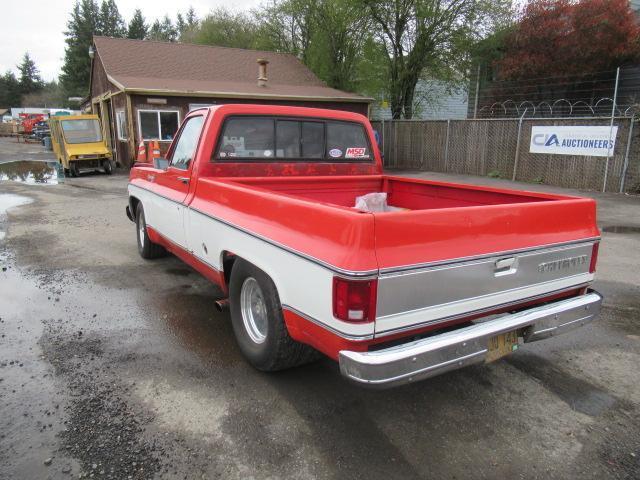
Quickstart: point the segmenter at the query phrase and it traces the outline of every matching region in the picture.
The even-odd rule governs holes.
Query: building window
[[[138,110],[138,114],[140,137],[144,140],[150,140],[171,141],[178,129],[179,125],[179,111],[149,110]]]
[[[128,128],[126,116],[125,111],[116,111],[116,122],[118,138],[119,140],[124,141],[128,140]]]

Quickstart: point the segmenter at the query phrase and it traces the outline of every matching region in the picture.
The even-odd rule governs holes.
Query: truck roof
[[[225,116],[230,114],[251,115],[267,115],[284,116],[307,117],[333,119],[363,123],[369,122],[366,116],[356,113],[347,111],[309,107],[303,107],[283,105],[257,104],[225,104],[208,107],[203,107],[202,109],[207,109],[214,113],[221,114]],[[192,113],[201,109],[197,109],[189,113]]]

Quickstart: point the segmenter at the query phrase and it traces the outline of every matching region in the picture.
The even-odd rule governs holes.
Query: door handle
[[[177,181],[178,180],[184,184],[188,184],[190,179],[188,178],[190,177],[177,177]]]

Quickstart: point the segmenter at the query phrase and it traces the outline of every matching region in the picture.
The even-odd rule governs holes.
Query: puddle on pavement
[[[62,181],[56,168],[57,164],[53,162],[27,161],[14,161],[0,164],[0,181],[14,181],[26,184],[57,184]]]
[[[608,226],[601,229],[605,232],[610,233],[625,234],[636,233],[640,233],[640,227],[636,226],[618,225]]]

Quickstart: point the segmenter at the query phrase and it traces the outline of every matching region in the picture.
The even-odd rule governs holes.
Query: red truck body
[[[599,238],[594,201],[590,199],[414,179],[385,175],[371,125],[366,118],[353,113],[305,108],[250,105],[227,105],[194,111],[188,115],[167,154],[169,165],[137,164],[131,169],[128,214],[136,222],[138,207],[145,210],[139,241],[164,247],[216,283],[230,296],[232,315],[242,325],[241,300],[235,302],[232,272],[238,258],[267,275],[278,294],[281,317],[272,312],[268,322],[282,321],[291,340],[310,346],[340,362],[343,375],[363,384],[383,386],[409,382],[494,356],[486,342],[503,341],[511,331],[521,344],[575,327],[596,317],[601,296],[588,290],[593,278]],[[278,149],[282,130],[298,128],[300,152],[304,152],[304,128],[314,122],[311,128],[325,139],[323,157],[286,159],[284,149]],[[234,119],[272,119],[274,123],[274,150],[249,149],[249,144],[272,141],[254,128],[239,136],[226,135]],[[356,198],[373,192],[384,193],[396,211],[370,212],[354,208]],[[356,127],[362,128],[367,142],[331,149],[331,136],[345,138]],[[186,161],[177,160],[185,149],[192,149]],[[221,144],[233,144],[232,152],[223,151]],[[238,158],[258,152],[261,158]],[[351,150],[362,157],[346,158]],[[252,344],[242,350],[250,357]],[[514,343],[499,348],[518,348]]]

